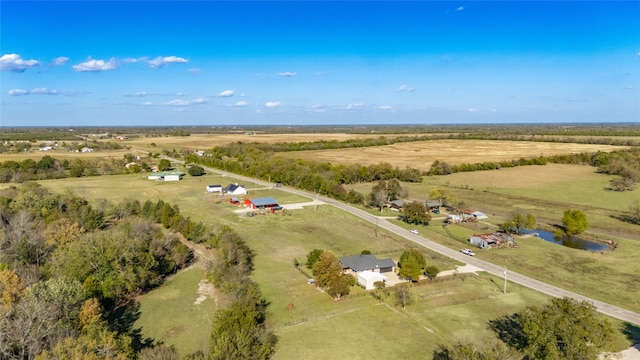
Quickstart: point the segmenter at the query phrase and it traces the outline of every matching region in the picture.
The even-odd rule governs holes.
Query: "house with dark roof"
[[[377,259],[375,255],[367,254],[362,254],[345,257],[339,261],[344,273],[353,275],[357,277],[357,274],[366,271],[376,272],[380,273],[393,272],[396,264],[391,258],[381,259]]]
[[[391,209],[394,210],[399,210],[403,207],[405,202],[404,201],[400,199],[396,199],[389,202],[387,206]]]

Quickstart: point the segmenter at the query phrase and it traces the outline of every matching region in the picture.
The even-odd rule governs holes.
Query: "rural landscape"
[[[640,339],[640,262],[640,128],[635,124],[265,127],[132,127],[2,128],[0,154],[0,359],[381,359],[386,358],[489,359],[634,359]]]
[[[336,1],[175,1],[0,0],[0,360],[640,360],[640,1],[573,0],[567,1],[340,0]]]

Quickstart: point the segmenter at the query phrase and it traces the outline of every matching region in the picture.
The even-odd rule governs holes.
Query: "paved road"
[[[283,186],[280,190],[321,201],[357,216],[369,222],[436,252],[465,263],[478,267],[491,274],[502,277],[506,276],[508,280],[554,297],[569,297],[592,303],[599,312],[633,324],[640,325],[640,314],[578,294],[534,279],[505,269],[505,268],[483,260],[468,256],[420,236],[411,233],[401,227],[393,224],[383,218],[376,216],[354,207],[331,198],[320,196],[296,189]],[[272,186],[272,183],[210,168],[206,168],[208,171],[254,183],[266,186]],[[180,162],[175,159],[169,159],[174,162]]]

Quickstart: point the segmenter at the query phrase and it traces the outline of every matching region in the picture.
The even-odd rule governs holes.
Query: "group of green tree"
[[[171,212],[164,206],[141,206],[136,200],[117,205],[103,203],[98,207],[93,207],[84,199],[70,193],[54,194],[34,183],[27,183],[19,189],[12,187],[0,192],[0,359],[134,359],[144,344],[138,332],[123,320],[131,317],[136,311],[135,296],[161,284],[164,278],[190,263],[193,255],[190,249],[181,242],[177,232],[165,232],[157,220],[165,220],[167,225],[176,227],[187,222],[181,216]]]
[[[541,360],[574,359],[597,360],[602,352],[614,350],[620,333],[609,321],[598,314],[592,304],[568,298],[554,299],[542,306],[529,306],[520,312],[489,321],[489,328],[494,331],[498,339],[492,339],[480,345],[464,341],[458,342],[452,345],[441,345],[433,353],[433,360]]]
[[[26,159],[20,162],[9,160],[0,162],[0,183],[21,183],[26,181],[88,176],[111,175],[116,175],[142,172],[151,170],[152,159],[148,158],[138,160],[134,155],[129,153],[118,159],[113,158],[109,159],[100,158],[82,159],[78,158],[60,160],[47,155],[44,156],[37,161],[32,159]]]
[[[225,297],[217,302],[227,305],[217,309],[214,315],[214,323],[210,341],[210,351],[207,359],[216,360],[236,360],[251,359],[259,360],[268,359],[275,353],[278,340],[274,333],[266,327],[267,310],[269,303],[262,295],[257,284],[250,277],[253,270],[253,263],[254,253],[234,231],[227,227],[221,227],[211,244],[217,251],[217,255],[211,267],[209,273],[218,291]]]
[[[264,180],[270,179],[271,181],[325,195],[352,203],[362,203],[365,197],[353,190],[347,191],[342,185],[395,179],[407,182],[421,182],[421,173],[415,169],[400,169],[387,163],[366,166],[358,165],[335,165],[306,160],[292,160],[279,157],[274,153],[261,151],[253,145],[241,143],[237,143],[224,147],[216,147],[209,152],[207,156],[185,155],[184,160],[189,163],[194,163]]]
[[[357,282],[354,276],[349,274],[345,274],[337,256],[330,252],[319,249],[313,249],[307,256],[306,267],[312,270],[312,274],[315,281],[315,285],[337,300],[339,300],[350,293],[350,287],[355,285]]]

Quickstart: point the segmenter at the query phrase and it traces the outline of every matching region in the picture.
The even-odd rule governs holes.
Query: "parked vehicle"
[[[412,230],[410,230],[410,232],[417,235],[418,234],[418,230],[414,229]]]
[[[462,249],[461,252],[462,253],[466,255],[473,256],[475,256],[475,254],[472,250],[468,249]]]

